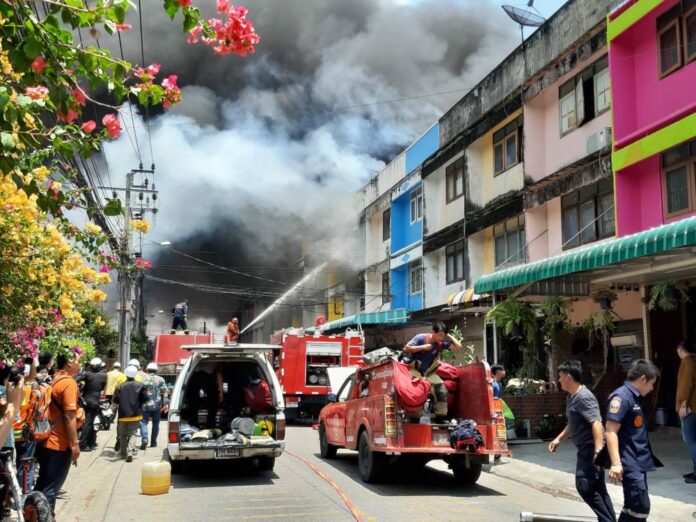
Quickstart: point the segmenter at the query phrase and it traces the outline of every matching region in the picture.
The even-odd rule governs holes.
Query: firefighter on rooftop
[[[184,330],[184,334],[189,335],[189,330],[186,322],[188,314],[188,300],[184,299],[182,302],[178,303],[172,308],[173,320],[171,334],[176,334],[180,326]]]

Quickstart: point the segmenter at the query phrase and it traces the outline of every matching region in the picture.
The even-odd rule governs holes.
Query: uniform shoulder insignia
[[[610,402],[609,409],[610,413],[614,414],[619,412],[621,404],[622,399],[621,397],[617,395],[612,398]]]

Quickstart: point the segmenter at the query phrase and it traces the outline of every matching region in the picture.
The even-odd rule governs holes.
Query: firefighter
[[[172,308],[173,320],[171,331],[171,334],[176,334],[180,326],[184,330],[184,334],[189,335],[189,330],[186,321],[188,314],[188,300],[184,299],[182,302],[178,303]]]
[[[436,373],[440,360],[441,353],[453,346],[457,349],[461,349],[461,343],[449,334],[448,327],[442,323],[437,322],[432,325],[431,333],[417,335],[406,344],[403,351],[408,354],[411,367],[411,373],[415,376],[426,378],[431,384],[431,394],[433,398],[435,416],[440,417],[447,416],[447,391],[441,379]]]
[[[237,343],[239,336],[239,327],[238,320],[235,316],[227,323],[227,338],[229,343]]]

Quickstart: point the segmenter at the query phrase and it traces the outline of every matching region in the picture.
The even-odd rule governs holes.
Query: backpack
[[[31,401],[31,405],[28,411],[25,426],[23,431],[27,440],[33,440],[41,442],[47,439],[52,430],[49,419],[49,407],[51,403],[51,388],[46,385],[37,385],[32,388]]]
[[[477,428],[477,424],[472,420],[465,420],[460,421],[456,428],[450,433],[450,444],[453,449],[463,449],[462,446],[472,446],[478,448],[484,445],[484,441],[480,432]]]

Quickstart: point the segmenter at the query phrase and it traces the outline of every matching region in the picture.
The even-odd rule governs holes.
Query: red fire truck
[[[457,423],[432,424],[429,417],[414,418],[407,413],[396,386],[396,370],[410,378],[410,372],[407,365],[389,360],[361,368],[345,379],[335,395],[331,396],[332,403],[322,409],[318,426],[321,457],[329,459],[334,458],[339,448],[358,450],[358,470],[364,482],[378,482],[390,461],[410,463],[415,467],[425,465],[429,460],[441,459],[448,463],[457,481],[463,484],[473,484],[478,480],[484,463],[493,455],[509,455],[503,414],[494,401],[490,384],[491,376],[487,363],[483,362],[456,367],[458,388],[449,404],[448,418],[474,421],[481,439],[458,440],[453,447],[451,437]]]
[[[327,369],[334,367],[350,367],[363,365],[364,338],[360,332],[348,330],[342,335],[321,335],[317,329],[314,333],[306,333],[304,329],[289,328],[278,332],[271,337],[271,344],[278,344],[278,349],[274,350],[273,361],[275,370],[283,390],[286,417],[289,422],[300,417],[315,418],[326,403],[327,394],[331,391]]]

